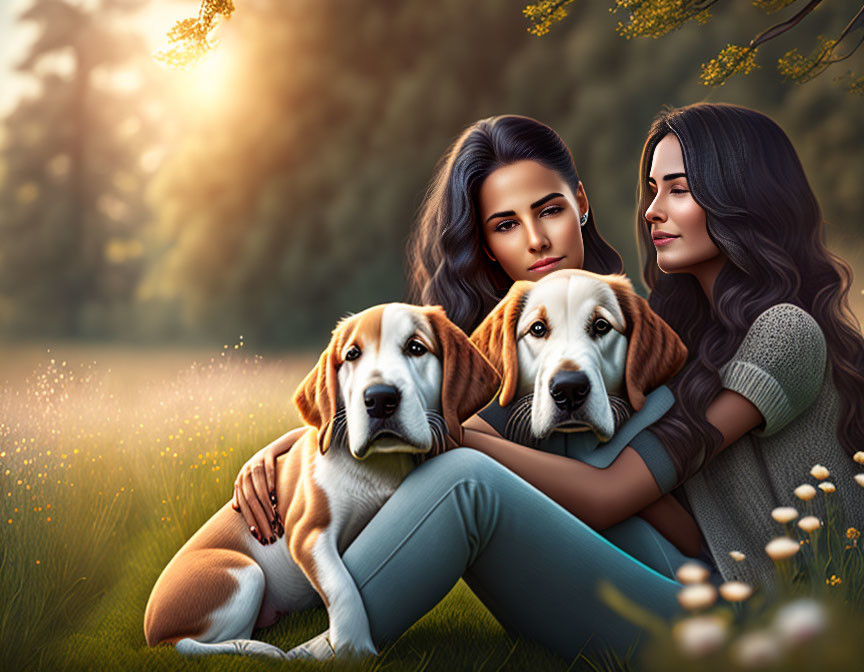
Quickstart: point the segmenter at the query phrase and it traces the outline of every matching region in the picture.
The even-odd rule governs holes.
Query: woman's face
[[[480,189],[478,199],[479,222],[488,254],[496,261],[512,280],[538,280],[555,269],[582,269],[584,253],[579,216],[588,210],[588,203],[581,182],[575,195],[560,174],[535,161],[524,160],[496,169],[485,179]]]
[[[648,178],[648,185],[654,197],[646,211],[645,216],[656,249],[658,267],[665,273],[690,273],[701,276],[702,271],[722,263],[725,259],[708,234],[705,211],[694,199],[689,189],[680,142],[674,133],[669,133],[656,145]]]

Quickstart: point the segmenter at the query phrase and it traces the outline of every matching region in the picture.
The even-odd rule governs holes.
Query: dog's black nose
[[[374,418],[386,418],[392,415],[396,410],[399,404],[401,396],[398,389],[394,386],[382,384],[371,385],[371,386],[365,390],[364,397],[368,415]]]
[[[567,411],[572,411],[580,407],[585,401],[590,391],[590,382],[586,373],[582,371],[575,371],[568,370],[559,372],[553,376],[550,385],[550,394],[557,407]]]

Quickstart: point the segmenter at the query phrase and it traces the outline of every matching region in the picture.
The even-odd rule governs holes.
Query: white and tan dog
[[[601,442],[608,441],[633,410],[641,410],[647,393],[670,379],[683,366],[688,352],[678,336],[633,290],[630,281],[623,275],[604,276],[578,270],[559,270],[536,282],[516,281],[506,296],[473,333],[471,339],[503,375],[499,399],[501,407],[515,401],[507,438],[530,446],[554,432],[592,431]]]
[[[146,608],[144,628],[147,644],[174,643],[182,654],[233,653],[291,657],[276,646],[249,639],[254,628],[269,625],[282,614],[309,607],[323,599],[330,619],[329,640],[336,655],[376,653],[360,594],[340,556],[422,456],[430,456],[461,442],[461,423],[489,402],[499,385],[499,375],[462,332],[449,321],[440,307],[417,307],[404,304],[389,304],[368,309],[338,323],[328,347],[296,392],[294,400],[304,421],[313,427],[277,463],[278,512],[287,532],[282,541],[264,547],[252,538],[242,518],[227,503],[178,551],[157,580]]]

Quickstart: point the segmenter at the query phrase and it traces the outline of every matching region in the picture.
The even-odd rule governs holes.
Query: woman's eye
[[[671,188],[670,193],[675,194],[684,194],[689,192],[689,191],[686,187],[676,186],[676,187]]]
[[[534,336],[540,338],[544,337],[548,334],[548,329],[546,325],[542,320],[538,320],[531,325],[529,329],[530,333]]]
[[[495,231],[500,231],[502,232],[512,230],[517,224],[516,220],[505,220],[496,225]]]
[[[593,331],[595,335],[602,335],[608,333],[611,329],[611,324],[606,320],[602,318],[598,318],[592,325]]]
[[[361,351],[356,345],[352,345],[345,354],[345,361],[351,361],[355,360],[360,357]]]
[[[428,350],[420,341],[416,340],[411,340],[408,344],[406,349],[409,354],[415,357],[423,356]]]
[[[541,211],[540,216],[548,216],[557,214],[564,209],[560,206],[555,205],[548,207]]]

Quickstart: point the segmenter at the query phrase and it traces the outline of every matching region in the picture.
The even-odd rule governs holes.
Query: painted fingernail
[[[254,526],[250,526],[250,529],[249,527],[251,533],[255,538],[260,540],[258,531],[257,530]]]
[[[270,543],[275,543],[277,538],[274,534],[273,536],[270,537]]]

